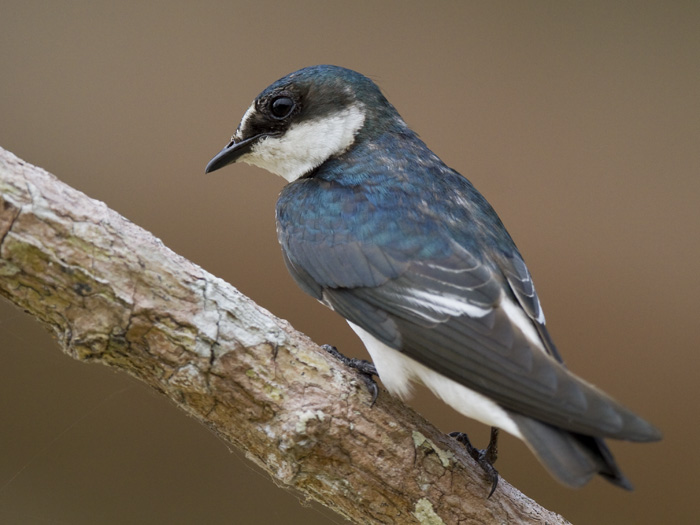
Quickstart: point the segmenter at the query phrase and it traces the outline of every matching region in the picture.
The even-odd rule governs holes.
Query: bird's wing
[[[376,287],[326,288],[322,296],[336,311],[386,344],[402,352],[431,369],[495,401],[504,408],[568,430],[589,435],[633,439],[645,436],[648,430],[647,424],[599,390],[570,373],[561,363],[545,351],[547,344],[539,338],[539,332],[523,311],[512,293],[502,287],[499,277],[485,265],[479,264],[457,271],[453,264],[441,265],[426,261],[411,264],[401,276]]]
[[[309,180],[287,186],[278,201],[278,235],[289,271],[301,287],[377,339],[443,375],[499,403],[504,408],[572,431],[592,435],[644,440],[655,432],[649,425],[603,393],[569,372],[562,364],[546,330],[539,302],[526,267],[497,217],[479,194],[468,196],[479,199],[486,212],[471,213],[456,189],[451,209],[432,209],[444,205],[448,197],[421,210],[405,206],[403,220],[389,221],[391,214],[381,213],[382,202],[374,202],[359,190],[325,191],[317,181]],[[473,228],[462,235],[456,228]],[[409,202],[421,202],[413,196]]]
[[[527,271],[518,255],[501,271],[480,261],[466,250],[457,246],[449,258],[409,262],[376,245],[357,242],[326,245],[300,242],[298,237],[295,249],[285,251],[285,260],[290,271],[302,288],[384,343],[449,378],[494,400],[506,409],[573,431],[591,435],[643,440],[649,431],[647,424],[602,392],[572,374],[561,364],[548,336],[543,323],[537,321],[540,316],[539,303]]]

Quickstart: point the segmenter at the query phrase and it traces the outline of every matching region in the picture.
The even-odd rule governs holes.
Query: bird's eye
[[[272,100],[270,107],[271,114],[278,119],[282,119],[286,117],[291,113],[295,106],[294,101],[289,97],[285,96],[281,96]]]

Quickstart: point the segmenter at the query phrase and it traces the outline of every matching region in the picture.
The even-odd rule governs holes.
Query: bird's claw
[[[471,444],[466,433],[458,432],[453,432],[448,434],[462,444],[473,459],[477,462],[484,472],[491,483],[491,489],[487,498],[490,498],[496,489],[499,480],[499,476],[498,472],[493,465],[497,460],[498,452],[497,444],[499,431],[498,427],[492,427],[490,437],[489,443],[486,449],[478,449]]]
[[[365,383],[368,390],[372,396],[370,407],[374,405],[378,397],[379,391],[378,386],[373,377],[378,375],[376,368],[371,362],[365,360],[353,358],[348,358],[338,351],[334,346],[325,344],[320,346],[327,352],[346,365],[358,371]]]

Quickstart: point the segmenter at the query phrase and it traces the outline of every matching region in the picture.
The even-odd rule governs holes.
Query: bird
[[[420,382],[459,413],[492,427],[490,446],[482,451],[467,445],[492,482],[490,497],[499,481],[494,466],[499,428],[522,440],[556,481],[577,489],[597,475],[622,488],[633,490],[604,440],[608,438],[646,443],[661,439],[661,431],[567,368],[550,335],[532,277],[517,247],[494,209],[468,179],[445,164],[408,126],[374,81],[356,71],[333,65],[315,65],[290,73],[264,89],[246,110],[229,143],[206,165],[206,174],[238,161],[260,167],[287,180],[276,204],[277,234],[286,267],[302,290],[344,317],[367,349],[379,378],[390,393],[404,399],[410,395],[413,382]]]

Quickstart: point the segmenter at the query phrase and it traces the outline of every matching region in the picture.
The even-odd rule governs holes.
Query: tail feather
[[[633,490],[633,486],[620,470],[603,439],[567,431],[530,418],[511,413],[522,435],[525,442],[549,472],[562,483],[573,488],[578,488],[584,485],[597,473],[610,482],[627,490]]]

